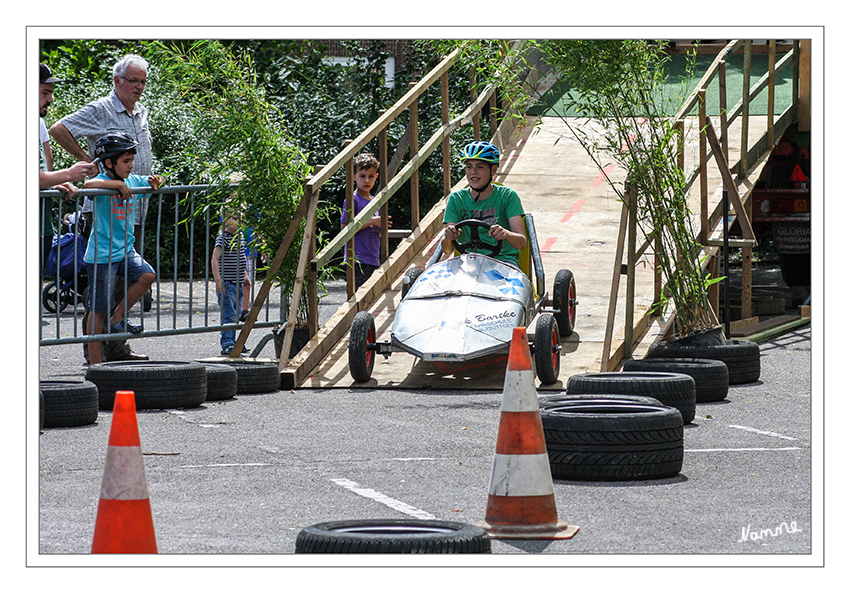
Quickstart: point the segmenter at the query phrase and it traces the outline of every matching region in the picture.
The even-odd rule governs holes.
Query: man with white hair
[[[128,53],[113,66],[113,90],[105,97],[91,102],[76,112],[65,116],[52,126],[49,131],[54,140],[78,160],[90,162],[94,159],[95,144],[100,137],[109,134],[123,133],[137,142],[133,173],[149,177],[152,173],[152,139],[148,125],[148,110],[139,100],[147,83],[148,62],[138,55]],[[134,354],[124,339],[107,342],[106,357],[110,360],[148,359],[146,355]],[[136,249],[141,255],[144,249],[143,242],[142,224],[148,209],[148,195],[138,201],[135,209],[134,232]],[[91,200],[86,198],[83,208],[84,215],[89,219],[87,228],[91,228]],[[76,139],[86,137],[88,153],[82,149]]]
[[[92,162],[95,143],[102,135],[124,133],[138,143],[133,172],[148,177],[152,172],[152,138],[149,130],[147,109],[139,100],[147,83],[148,62],[138,55],[130,54],[125,56],[113,66],[114,87],[108,96],[91,102],[76,112],[62,118],[49,129],[54,140],[78,160]],[[135,230],[137,250],[143,249],[143,238],[141,234],[141,223],[148,209],[148,199],[143,199],[136,210]],[[86,137],[89,153],[83,150],[76,139]],[[83,212],[91,212],[90,200],[86,199]]]

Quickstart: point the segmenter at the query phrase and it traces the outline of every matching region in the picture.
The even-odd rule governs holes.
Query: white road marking
[[[801,450],[801,447],[783,447],[779,448],[727,448],[705,449],[685,449],[684,452],[727,452],[750,451],[784,451]]]
[[[385,505],[393,509],[413,517],[424,520],[435,520],[437,517],[427,512],[392,498],[384,494],[369,488],[362,488],[355,482],[345,479],[330,479],[335,483],[359,495]]]
[[[251,463],[221,463],[217,464],[195,465],[187,465],[179,466],[182,468],[204,468],[227,467],[252,467],[267,466],[276,465],[276,464],[261,462],[255,462]]]
[[[730,428],[738,429],[763,435],[775,437],[788,440],[798,440],[795,438],[786,436],[770,431],[762,430],[754,428],[736,425],[729,425]]]

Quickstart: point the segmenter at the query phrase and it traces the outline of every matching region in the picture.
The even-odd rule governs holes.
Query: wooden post
[[[308,270],[307,288],[308,296],[308,325],[309,333],[311,337],[317,333],[318,329],[319,312],[318,281],[318,268],[312,260],[315,258],[316,246],[315,236],[314,236],[310,259],[311,259],[310,266]],[[314,174],[322,169],[323,165],[314,165]]]
[[[296,323],[305,273],[309,260],[310,249],[314,235],[318,200],[318,190],[308,196],[309,202],[307,210],[304,233],[302,241],[301,252],[290,304],[290,308],[284,333],[283,345],[279,362],[279,372],[287,365]]]
[[[698,240],[701,245],[706,245],[708,236],[708,187],[707,164],[707,136],[706,126],[707,122],[706,105],[706,91],[703,87],[698,93],[699,101],[699,167],[700,189],[700,224]]]
[[[726,60],[721,60],[718,65],[719,88],[720,130],[723,155],[727,163],[729,160],[729,147],[730,143],[728,133],[727,93],[726,64]]]
[[[738,170],[738,179],[745,179],[749,167],[747,158],[748,146],[749,112],[750,94],[750,83],[752,52],[752,40],[746,40],[744,44],[744,55],[742,101],[741,126],[741,141],[740,166]]]
[[[768,70],[768,94],[767,98],[768,102],[767,115],[767,141],[768,147],[773,147],[775,130],[774,129],[775,93],[776,75],[775,71],[776,55],[776,40],[769,40]]]
[[[346,202],[347,224],[350,224],[354,217],[354,207],[353,202],[354,198],[353,161],[353,156],[345,162],[346,196]],[[354,266],[355,264],[355,258],[354,237],[352,237],[347,244],[347,256],[345,261],[347,285],[347,295],[350,299],[355,291]],[[345,146],[348,146],[353,140],[345,140]]]
[[[799,79],[799,89],[797,114],[798,118],[798,131],[811,131],[812,85],[811,81],[812,75],[812,41],[809,39],[800,40]]]
[[[450,141],[447,134],[442,141],[442,157],[443,179],[443,195],[446,196],[451,192],[451,164]],[[444,126],[449,122],[449,102],[448,73],[446,72],[441,77],[441,121]]]
[[[624,195],[629,204],[628,213],[628,234],[626,300],[624,336],[624,358],[632,358],[634,336],[634,308],[636,253],[636,241],[637,227],[635,207],[637,199],[635,186],[630,185]]]
[[[476,85],[476,79],[473,68],[469,68],[469,75],[471,95],[471,103],[475,103],[478,95]],[[477,111],[472,117],[473,129],[473,139],[476,141],[480,140],[480,115]]]
[[[387,161],[388,144],[387,139],[387,128],[383,127],[378,135],[379,169],[379,175],[377,187],[373,189],[374,194],[388,182],[387,175],[388,168]],[[380,261],[383,263],[388,258],[389,250],[389,242],[388,231],[389,227],[388,210],[388,204],[385,204],[381,209],[380,242]],[[387,111],[382,109],[379,113],[379,118]]]
[[[600,372],[606,372],[610,370],[609,366],[612,347],[613,335],[620,281],[620,277],[622,274],[622,259],[628,221],[630,215],[627,200],[624,200],[621,213],[612,279],[605,333],[603,341],[603,349]]]
[[[419,224],[420,220],[419,201],[419,173],[417,168],[412,174],[410,180],[411,206],[411,228],[416,228]],[[410,104],[409,110],[411,134],[410,147],[411,155],[415,154],[419,151],[418,132],[418,98]],[[415,86],[415,83],[410,83],[411,89]]]

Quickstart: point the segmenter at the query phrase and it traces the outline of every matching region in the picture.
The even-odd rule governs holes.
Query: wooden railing
[[[343,150],[305,181],[304,192],[295,217],[268,271],[267,284],[274,277],[299,226],[304,223],[304,234],[279,363],[282,387],[294,387],[303,380],[348,330],[355,314],[373,305],[389,282],[396,278],[442,227],[442,216],[447,196],[451,191],[450,136],[464,125],[473,124],[473,137],[478,140],[481,134],[480,113],[484,105],[490,104],[490,130],[500,137],[508,135],[513,119],[507,116],[499,129],[496,125],[496,89],[488,85],[474,95],[459,117],[449,120],[449,71],[458,64],[459,51],[455,50],[408,90],[391,108],[381,113],[376,121],[355,138],[347,142]],[[377,138],[380,178],[385,184],[364,209],[353,218],[349,216],[347,224],[319,253],[315,253],[315,234],[316,214],[321,187],[344,166],[346,177],[347,208],[351,208],[353,194],[352,159],[370,142]],[[367,282],[355,292],[351,265],[347,269],[348,301],[320,328],[318,324],[318,276],[320,271],[380,209],[381,215],[381,250],[383,263]],[[425,217],[420,216],[418,170],[437,148],[442,148],[443,196]],[[410,183],[411,205],[411,230],[398,233],[405,237],[391,256],[388,251],[387,203],[406,183]],[[420,146],[418,119],[418,100],[430,87],[440,83],[442,125]],[[305,281],[307,288],[308,323],[312,339],[291,362],[285,354],[289,352]],[[409,126],[393,157],[389,158],[387,146],[387,127],[404,113],[408,114]],[[255,315],[269,289],[264,282],[233,351],[240,352],[250,332]],[[406,164],[398,170],[403,155],[409,148],[410,156]],[[532,69],[528,76],[532,85],[536,84],[536,70]]]
[[[792,122],[808,123],[811,41],[795,41],[792,50],[776,62],[776,41],[769,41],[768,72],[754,84],[750,84],[752,41],[735,40],[722,49],[673,118],[679,129],[679,166],[684,169],[683,149],[685,124],[694,108],[698,108],[699,155],[697,165],[690,171],[685,171],[688,191],[699,182],[699,228],[697,240],[703,247],[700,259],[716,278],[718,263],[718,252],[723,240],[715,235],[724,215],[722,199],[715,202],[713,209],[710,204],[708,171],[709,159],[713,158],[722,178],[722,186],[715,194],[715,199],[724,189],[728,194],[734,217],[742,229],[742,239],[729,240],[728,246],[742,248],[742,316],[750,316],[752,308],[752,249],[755,244],[755,237],[751,223],[751,193],[774,143]],[[659,270],[655,265],[654,302],[635,320],[635,264],[651,247],[649,241],[637,246],[636,222],[628,206],[629,199],[635,199],[628,189],[621,213],[620,230],[616,253],[601,367],[602,371],[614,369],[622,359],[631,357],[635,341],[648,327],[653,308],[661,301],[663,288]],[[743,47],[744,56],[743,89],[741,100],[727,110],[725,63],[728,55]],[[792,103],[777,119],[774,115],[776,74],[792,65],[794,69]],[[751,129],[749,111],[750,101],[766,90],[768,101],[767,129],[754,143],[749,141]],[[621,275],[627,275],[625,302],[625,324],[621,346],[611,351]],[[716,76],[718,80],[720,115],[716,125],[706,113],[706,89]],[[729,163],[729,128],[739,117],[741,128],[740,159],[734,163]],[[716,283],[708,294],[716,318],[719,310],[719,287]],[[672,329],[671,315],[662,325],[663,334]],[[622,264],[625,251],[627,262]]]

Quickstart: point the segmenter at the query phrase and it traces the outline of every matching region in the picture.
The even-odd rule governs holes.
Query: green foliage
[[[201,169],[197,182],[215,185],[209,201],[199,207],[198,214],[211,210],[216,220],[222,204],[228,202],[227,208],[243,213],[243,225],[255,231],[260,250],[266,253],[275,253],[292,219],[303,192],[303,182],[309,171],[305,156],[289,135],[278,112],[266,99],[263,87],[258,84],[249,53],[230,50],[219,41],[154,43],[150,48],[161,68],[161,76],[190,104],[197,115],[193,122],[194,132],[205,141],[184,147],[183,159],[199,162]],[[300,251],[300,235],[292,244],[277,277],[285,287],[293,285]],[[238,182],[238,190],[231,195],[231,182]]]
[[[666,116],[670,103],[681,99],[663,96],[662,88],[665,78],[664,67],[667,57],[657,44],[641,40],[595,40],[565,41],[541,41],[538,46],[558,73],[559,79],[571,89],[566,108],[580,111],[601,124],[601,131],[589,125],[580,129],[567,118],[563,119],[574,135],[602,171],[606,162],[616,161],[627,173],[625,181],[615,181],[605,175],[610,186],[624,200],[628,186],[634,190],[635,200],[628,203],[645,237],[656,245],[655,253],[670,300],[674,303],[678,330],[683,336],[714,326],[707,291],[708,284],[699,265],[698,254],[701,246],[697,242],[687,201],[687,188],[683,173],[677,166],[677,124]]]
[[[216,209],[227,192],[223,185],[229,172],[244,172],[254,187],[240,186],[239,199],[247,202],[274,194],[281,198],[258,223],[269,226],[262,236],[272,256],[302,190],[292,185],[314,167],[329,162],[344,146],[346,140],[355,137],[408,90],[408,83],[417,81],[448,52],[431,41],[416,42],[396,71],[394,87],[385,86],[384,62],[388,56],[385,42],[347,43],[354,56],[349,66],[329,63],[326,48],[321,42],[308,40],[236,40],[231,42],[149,41],[42,40],[42,59],[57,75],[70,81],[56,85],[55,100],[45,119],[48,126],[91,101],[107,95],[112,89],[112,65],[126,53],[136,53],[149,60],[148,84],[140,102],[147,106],[153,143],[153,172],[166,175],[168,185],[214,182],[222,185],[210,208]],[[174,256],[165,254],[165,246],[178,244],[177,271],[183,276],[192,267],[196,274],[205,267],[207,237],[201,231],[204,213],[168,196],[152,200],[146,226],[145,245],[163,245],[161,273],[168,278],[174,271]],[[344,174],[340,171],[322,187],[317,228],[318,246],[339,230],[339,215],[345,192]],[[420,208],[424,213],[442,197],[442,165],[439,150],[419,170]],[[419,99],[420,144],[441,125],[440,87],[436,84]],[[470,102],[470,77],[461,69],[453,69],[448,78],[452,118]],[[410,185],[405,184],[388,205],[394,228],[410,228]],[[300,164],[280,179],[261,190],[252,181],[288,157]],[[388,126],[388,160],[398,148],[409,123],[405,114]],[[250,136],[257,153],[249,162],[240,156],[240,145],[251,133],[251,128],[272,130],[271,135]],[[69,167],[74,160],[54,143],[56,167]],[[455,149],[472,139],[471,126],[454,134],[452,144]],[[452,159],[452,180],[464,176],[458,160]],[[158,231],[155,216],[161,207],[163,224]],[[379,152],[376,140],[364,149]],[[288,259],[284,266],[294,274],[295,265]],[[191,66],[186,54],[197,54]],[[206,198],[197,196],[196,208]],[[409,149],[400,166],[410,158]],[[179,226],[174,230],[175,211]],[[218,221],[217,210],[210,219]]]

